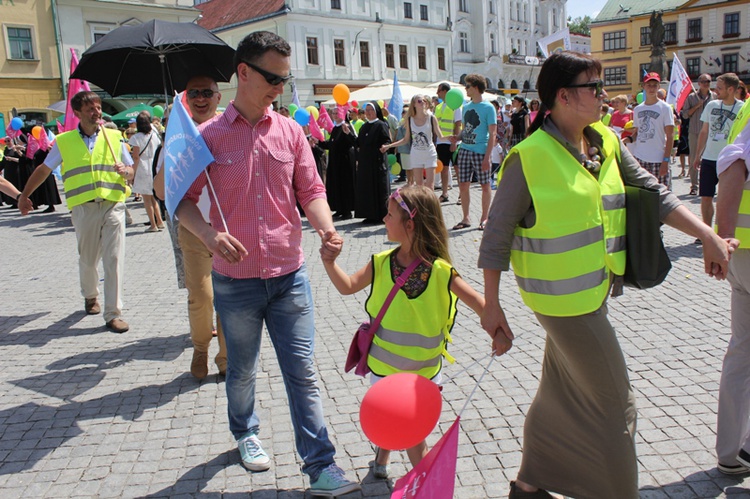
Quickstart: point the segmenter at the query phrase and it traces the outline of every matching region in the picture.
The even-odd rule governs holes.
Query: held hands
[[[17,201],[18,208],[22,215],[26,215],[32,211],[33,211],[33,204],[29,198],[21,194]]]
[[[739,245],[740,241],[734,238],[722,239],[711,230],[709,237],[702,239],[704,258],[704,268],[706,273],[711,277],[721,280],[726,278],[728,271],[728,265],[731,254],[736,250]]]
[[[494,354],[499,356],[511,349],[514,336],[507,322],[504,312],[498,303],[487,303],[481,316],[481,325],[492,339],[492,349]]]
[[[322,261],[329,264],[334,263],[336,259],[339,255],[343,247],[343,238],[332,228],[325,231],[319,230],[318,232],[321,238],[321,244],[320,253]]]

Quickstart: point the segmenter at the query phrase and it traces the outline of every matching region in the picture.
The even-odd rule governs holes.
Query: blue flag
[[[404,102],[398,81],[397,75],[394,70],[394,78],[393,91],[392,96],[387,107],[389,113],[396,117],[396,118],[400,118],[402,114],[402,110]]]
[[[182,94],[178,94],[175,98],[173,108],[169,117],[165,135],[164,149],[165,187],[165,203],[168,212],[172,220],[176,209],[188,189],[196,179],[214,159],[193,121],[182,104]]]

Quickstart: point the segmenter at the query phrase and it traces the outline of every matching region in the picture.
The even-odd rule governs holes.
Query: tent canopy
[[[393,79],[385,79],[373,83],[361,89],[351,92],[349,101],[355,101],[362,103],[369,101],[375,101],[380,100],[389,101],[393,93]],[[411,85],[398,82],[404,102],[407,104],[413,95],[424,93],[425,89]],[[334,105],[337,103],[332,98],[323,102],[324,105]]]

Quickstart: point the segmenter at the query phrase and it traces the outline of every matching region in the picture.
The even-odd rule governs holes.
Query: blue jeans
[[[311,290],[305,264],[300,269],[285,276],[267,279],[234,279],[212,272],[215,306],[224,331],[228,360],[226,382],[230,431],[237,440],[249,432],[258,433],[260,419],[255,411],[256,372],[264,321],[276,352],[289,402],[297,449],[304,463],[302,470],[314,481],[323,469],[334,462],[335,449],[329,438],[323,415],[322,405],[313,362],[314,336],[314,316]]]

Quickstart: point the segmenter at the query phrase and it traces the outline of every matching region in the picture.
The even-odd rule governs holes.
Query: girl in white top
[[[385,145],[380,150],[384,152],[389,148],[411,143],[410,158],[410,164],[414,180],[417,185],[424,185],[434,190],[434,178],[437,165],[437,154],[434,142],[437,137],[443,138],[436,116],[426,111],[429,104],[429,98],[421,95],[414,95],[411,100],[407,116],[405,137],[393,143]]]

